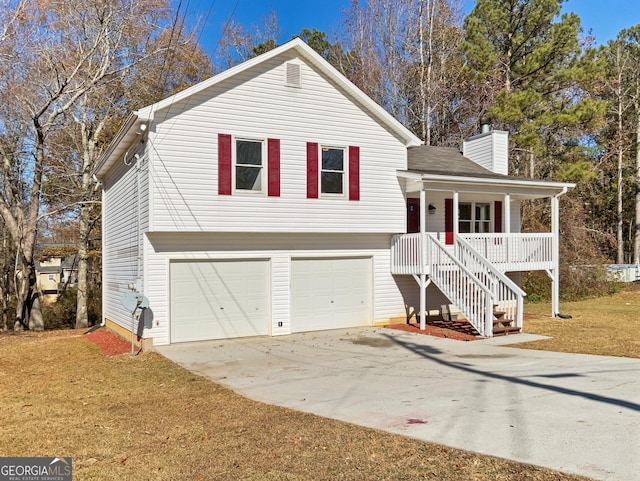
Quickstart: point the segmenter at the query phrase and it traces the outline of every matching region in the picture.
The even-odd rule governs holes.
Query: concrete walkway
[[[366,328],[301,334],[272,338],[258,338],[179,344],[157,348],[161,354],[192,370],[253,399],[450,446],[610,481],[636,481],[640,479],[640,359],[631,359],[534,351],[502,346],[501,343],[527,339],[526,335],[469,342],[456,341],[379,328]]]

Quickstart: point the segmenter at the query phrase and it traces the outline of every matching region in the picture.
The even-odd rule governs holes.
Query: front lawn
[[[156,354],[105,356],[98,347],[73,331],[55,331],[43,333],[0,334],[0,456],[69,456],[73,458],[74,480],[217,480],[287,480],[332,481],[341,480],[538,481],[579,480],[584,478],[445,447],[248,400],[206,379],[196,376]]]
[[[525,316],[523,332],[551,336],[552,339],[516,345],[516,347],[564,352],[640,358],[640,287],[632,284],[622,291],[611,296],[572,302],[560,302],[561,313],[571,315],[572,319],[556,319],[550,317],[550,305],[546,303],[525,304],[525,312],[536,316]]]

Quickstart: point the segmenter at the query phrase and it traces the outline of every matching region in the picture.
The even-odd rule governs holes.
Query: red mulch
[[[120,355],[131,352],[131,343],[111,332],[103,328],[102,328],[85,335],[84,337],[89,341],[97,345],[105,355],[110,356]]]
[[[457,322],[435,321],[431,321],[425,326],[425,330],[420,330],[419,323],[415,323],[395,324],[387,326],[389,328],[409,332],[428,335],[432,336],[464,341],[470,341],[478,339],[477,334],[469,324]]]

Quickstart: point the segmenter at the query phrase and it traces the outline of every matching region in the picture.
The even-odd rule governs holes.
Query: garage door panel
[[[322,259],[293,259],[291,266],[291,310],[293,331],[298,332],[331,329],[370,325],[372,308],[372,271],[370,258],[324,258]]]
[[[171,342],[176,342],[262,335],[268,334],[269,307],[269,261],[203,261],[201,262],[175,262],[171,264]]]

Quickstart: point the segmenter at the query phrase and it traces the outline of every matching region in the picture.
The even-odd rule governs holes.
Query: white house
[[[297,332],[382,324],[417,313],[441,302],[443,295],[456,304],[482,335],[492,336],[496,306],[521,325],[523,294],[505,272],[544,268],[557,281],[558,197],[572,185],[506,177],[506,134],[490,131],[467,141],[464,153],[479,163],[474,163],[455,150],[423,147],[420,140],[358,89],[298,38],[157,103],[132,113],[97,165],[96,174],[103,183],[103,317],[108,326],[123,331],[136,331],[144,341],[158,344],[259,335],[281,335]],[[555,220],[551,232],[532,235],[519,234],[519,203],[522,199],[551,198]],[[148,306],[139,322],[121,301],[130,288],[148,297]]]

